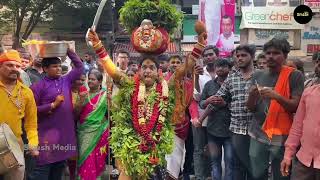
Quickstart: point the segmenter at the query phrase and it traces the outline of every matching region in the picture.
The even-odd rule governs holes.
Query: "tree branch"
[[[32,24],[28,30],[26,30],[24,34],[26,40],[28,37],[29,37],[33,30],[36,26],[40,20],[41,14],[41,12],[38,12],[38,13]]]
[[[35,12],[32,12],[32,13],[29,20],[24,32],[24,33],[22,37],[22,39],[26,39],[29,37],[26,36],[26,32],[28,32],[34,20],[35,14]]]
[[[41,18],[41,14],[51,6],[54,2],[54,0],[51,0],[51,1],[43,3],[44,4],[39,4],[37,10],[33,11],[27,26],[22,37],[22,39],[27,39],[29,37],[33,30],[39,22]]]
[[[14,39],[13,48],[15,49],[19,47],[20,47],[20,32],[22,27],[23,21],[28,11],[28,8],[27,8],[30,4],[30,0],[26,0],[21,4],[18,3],[20,2],[15,2],[15,4],[11,5],[14,7],[10,8],[14,11],[15,16],[16,24],[14,35]],[[23,8],[20,8],[21,7]]]
[[[19,34],[20,34],[21,29],[24,18],[26,16],[28,3],[30,2],[29,0],[25,0],[24,3],[24,4],[21,9],[18,7],[17,6],[18,10],[17,8],[16,24],[16,35]]]

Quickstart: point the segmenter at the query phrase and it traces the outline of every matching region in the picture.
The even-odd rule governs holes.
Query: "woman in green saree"
[[[109,121],[106,116],[107,114],[107,94],[105,90],[101,89],[101,85],[103,76],[98,70],[94,69],[89,72],[88,80],[89,92],[80,95],[80,101],[79,105],[80,111],[80,119],[78,123],[78,145],[79,149],[78,168],[78,175],[79,179],[86,180],[95,180],[100,177],[105,169],[106,159],[108,151],[109,123]]]

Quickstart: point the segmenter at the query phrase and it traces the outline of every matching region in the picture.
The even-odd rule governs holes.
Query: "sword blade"
[[[101,0],[101,2],[100,3],[94,19],[93,24],[91,28],[95,31],[99,22],[100,17],[102,13],[104,7],[107,1],[108,0]],[[87,44],[87,46],[91,47],[92,45],[92,43],[88,40],[88,36],[90,29],[90,27],[87,32],[85,37]]]
[[[93,25],[94,29],[95,27],[96,29],[99,22],[100,17],[102,13],[104,7],[107,1],[108,0],[101,0],[101,1],[100,3],[94,19],[92,27]]]

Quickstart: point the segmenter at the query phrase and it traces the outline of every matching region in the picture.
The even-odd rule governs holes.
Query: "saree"
[[[78,145],[79,149],[78,166],[78,179],[87,180],[95,180],[101,176],[105,169],[107,155],[108,151],[109,123],[105,116],[107,112],[107,94],[104,90],[95,95],[85,102],[83,107],[80,113],[80,117],[78,125]]]

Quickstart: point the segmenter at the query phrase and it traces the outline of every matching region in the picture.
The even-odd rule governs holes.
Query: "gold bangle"
[[[205,47],[201,44],[199,43],[198,45],[198,43],[193,47],[201,51],[202,52]]]
[[[197,46],[198,45],[203,48],[207,47],[205,45],[200,43],[201,42],[197,42]]]
[[[100,41],[94,45],[93,46],[95,49],[100,43],[101,45],[101,41]]]
[[[100,42],[97,46],[96,49],[99,49],[103,47],[103,44],[101,42],[100,40]]]
[[[101,48],[102,46],[103,48],[102,42],[100,41],[92,47],[96,50]]]

